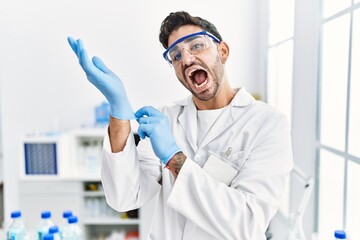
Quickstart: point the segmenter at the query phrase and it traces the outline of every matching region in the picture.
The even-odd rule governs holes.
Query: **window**
[[[354,12],[353,21],[352,44],[352,50],[351,73],[351,83],[350,96],[349,127],[349,153],[360,158],[360,107],[359,109],[360,101],[360,96],[358,92],[360,89],[360,36],[360,11],[359,9]]]
[[[319,100],[318,105],[319,111],[318,127],[319,131],[318,142],[319,159],[318,166],[318,184],[319,188],[318,211],[318,232],[322,239],[332,239],[334,229],[345,229],[352,239],[360,239],[360,231],[357,225],[360,220],[360,190],[359,186],[360,178],[360,112],[359,108],[360,100],[358,93],[360,89],[360,38],[360,0],[323,0],[323,19],[321,25],[322,29],[319,84]]]
[[[294,13],[295,11],[294,0],[273,0],[269,2],[269,16],[267,68],[266,93],[266,99],[267,103],[277,108],[286,115],[291,127],[292,101],[293,62],[293,48],[294,26]],[[290,205],[290,189],[289,179],[287,183],[287,189],[281,204],[280,207],[280,211],[285,217],[289,217]]]
[[[320,139],[323,144],[337,149],[343,151],[345,147],[346,109],[347,91],[348,54],[349,44],[349,30],[350,18],[349,13],[323,24],[322,60],[321,102],[321,134]]]
[[[268,55],[267,78],[266,101],[271,105],[277,108],[288,116],[289,121],[291,121],[292,88],[292,77],[293,55],[294,16],[294,0],[275,0],[273,1],[269,1],[269,32]]]

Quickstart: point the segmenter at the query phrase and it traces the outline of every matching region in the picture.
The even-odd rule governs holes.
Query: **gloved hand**
[[[149,137],[154,151],[157,157],[166,165],[171,158],[177,153],[181,151],[181,150],[177,145],[173,136],[169,123],[168,118],[163,114],[155,108],[150,106],[146,106],[138,110],[135,115],[139,124],[138,133],[141,138]]]
[[[91,62],[88,57],[87,52],[84,48],[83,42],[79,38],[76,42],[72,37],[68,37],[68,41],[71,47],[77,56],[79,60],[81,66],[85,72],[88,80],[97,88],[98,88],[108,101],[110,105],[110,114],[115,118],[126,120],[135,119],[134,113],[131,106],[129,101],[123,84],[121,80],[108,68],[105,65],[98,57],[93,57]]]

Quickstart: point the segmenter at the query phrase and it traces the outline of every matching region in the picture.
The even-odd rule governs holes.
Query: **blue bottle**
[[[56,240],[61,240],[60,233],[59,235],[59,230],[58,226],[55,225],[55,226],[50,227],[49,230],[49,234],[52,234],[53,235],[53,239]]]
[[[21,211],[15,211],[11,213],[11,217],[12,221],[7,231],[7,240],[23,240],[25,239],[26,229],[24,224],[21,218]]]
[[[38,240],[43,240],[43,236],[47,234],[48,234],[49,228],[53,226],[54,226],[54,224],[51,220],[51,212],[49,211],[45,211],[41,213],[41,220],[38,225],[37,229],[38,235]]]
[[[344,239],[346,240],[346,232],[342,230],[336,230],[334,233],[335,240],[339,240],[340,239],[344,240]]]
[[[54,240],[54,235],[52,234],[45,234],[42,239],[43,240]]]

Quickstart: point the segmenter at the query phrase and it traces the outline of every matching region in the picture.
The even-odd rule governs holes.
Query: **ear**
[[[221,41],[218,46],[218,50],[221,60],[222,63],[225,64],[229,55],[229,48],[226,42],[222,41]]]

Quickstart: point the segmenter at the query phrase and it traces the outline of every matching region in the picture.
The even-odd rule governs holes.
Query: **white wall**
[[[5,186],[5,215],[7,219],[11,210],[18,208],[18,188],[19,164],[23,159],[21,139],[27,132],[57,130],[65,131],[93,121],[93,108],[103,100],[102,96],[87,80],[66,40],[67,36],[82,38],[90,55],[98,55],[123,79],[134,109],[147,105],[160,105],[187,95],[175,77],[173,71],[162,58],[163,49],[158,41],[159,26],[162,20],[170,11],[185,10],[192,14],[201,16],[213,22],[230,46],[231,54],[227,66],[229,76],[234,86],[245,85],[250,92],[261,92],[259,77],[259,54],[257,48],[259,37],[257,23],[259,1],[249,0],[233,0],[223,3],[213,0],[191,1],[168,1],[164,0],[152,1],[141,0],[131,1],[108,0],[104,1],[86,0],[71,1],[67,0],[56,1],[38,0],[0,0],[0,64],[1,116],[4,158],[3,166]]]

